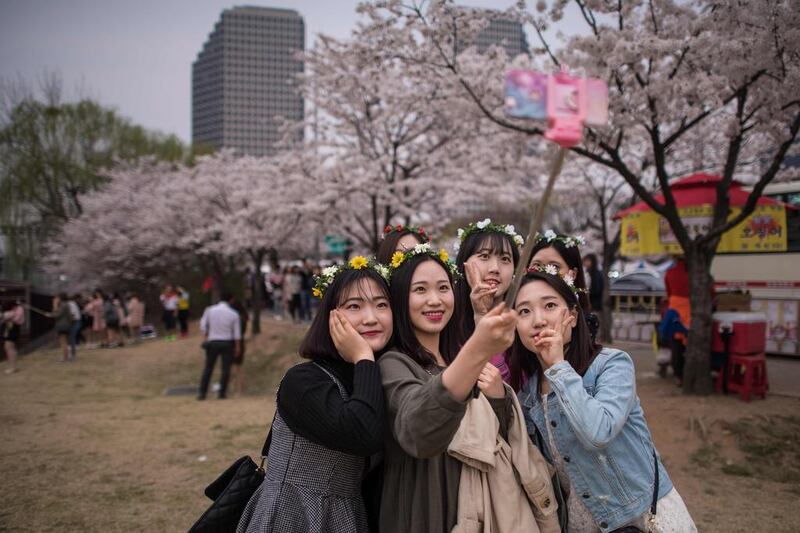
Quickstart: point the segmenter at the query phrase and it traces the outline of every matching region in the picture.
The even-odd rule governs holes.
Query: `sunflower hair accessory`
[[[392,256],[390,265],[392,274],[398,268],[407,260],[417,255],[423,254],[436,257],[443,262],[450,274],[455,279],[460,278],[460,274],[455,263],[451,261],[448,252],[443,248],[436,251],[431,247],[430,243],[422,243],[415,246],[406,252],[396,251]]]
[[[352,258],[345,265],[334,265],[324,268],[319,275],[314,276],[315,285],[312,290],[312,295],[317,298],[322,299],[326,290],[334,280],[339,273],[348,270],[361,270],[367,268],[375,270],[382,278],[388,282],[390,278],[390,269],[386,266],[378,262],[372,257],[368,258],[359,255]]]
[[[474,233],[484,231],[492,231],[508,235],[518,247],[524,246],[524,238],[516,232],[515,227],[509,224],[505,225],[492,223],[491,218],[486,218],[481,221],[471,223],[464,228],[458,228],[457,233],[458,241],[454,244],[454,249],[457,254],[460,249],[460,246],[468,236]]]
[[[395,232],[402,232],[407,231],[411,233],[415,234],[422,238],[425,243],[430,242],[431,238],[422,227],[418,226],[414,226],[399,224],[395,225],[388,225],[384,227],[383,233],[383,237],[386,238],[390,233]]]
[[[548,243],[559,242],[563,244],[565,248],[570,248],[578,246],[582,246],[586,244],[585,240],[581,235],[570,236],[557,233],[551,229],[544,231],[544,234],[537,233],[534,239],[534,243],[537,244],[542,241],[546,241]]]
[[[578,300],[579,294],[587,292],[586,289],[576,287],[573,274],[570,270],[566,275],[562,275],[559,270],[558,267],[552,264],[540,266],[532,266],[527,269],[527,273],[542,273],[561,278],[570,289]]]

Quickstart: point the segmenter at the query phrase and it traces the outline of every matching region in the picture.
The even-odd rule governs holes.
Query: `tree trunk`
[[[212,268],[212,280],[213,280],[211,293],[212,299],[212,304],[215,304],[221,300],[222,294],[222,288],[224,281],[224,268],[220,260],[217,256],[212,256],[211,260]]]
[[[602,342],[608,344],[613,342],[612,327],[613,329],[613,311],[612,300],[610,292],[610,280],[609,275],[612,264],[616,258],[617,253],[619,249],[619,230],[614,240],[610,242],[604,225],[603,242],[603,264],[602,269],[603,279],[602,302],[601,325],[600,335]]]
[[[612,299],[610,293],[609,273],[610,269],[610,264],[613,259],[609,258],[604,254],[604,262],[602,270],[604,278],[604,283],[602,293],[602,303],[601,322],[600,337],[602,342],[608,344],[613,342],[612,332],[613,324],[613,318]]]
[[[712,297],[713,279],[710,273],[711,265],[715,253],[694,245],[686,253],[686,260],[689,279],[689,285],[691,313],[691,320],[683,376],[683,389],[686,394],[708,395],[711,391],[710,362],[712,331],[711,317],[713,304]]]
[[[260,334],[260,316],[262,304],[262,293],[264,289],[264,282],[261,270],[264,254],[263,252],[257,252],[251,255],[255,269],[253,278],[252,295],[252,327],[251,331],[253,336]]]

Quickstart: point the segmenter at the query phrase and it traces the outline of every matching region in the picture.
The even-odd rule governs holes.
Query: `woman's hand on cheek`
[[[355,329],[344,316],[343,316],[336,309],[331,310],[329,322],[330,333],[335,347],[342,358],[348,362],[354,364],[362,360],[367,360],[374,361],[374,355],[372,350],[367,342]]]

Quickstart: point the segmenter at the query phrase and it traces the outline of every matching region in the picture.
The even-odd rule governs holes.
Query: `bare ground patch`
[[[175,343],[158,340],[122,349],[82,351],[76,363],[58,364],[55,350],[43,350],[22,359],[22,372],[0,378],[0,424],[4,431],[0,446],[0,490],[7,496],[0,511],[0,531],[185,531],[209,504],[201,492],[225,467],[242,454],[258,454],[274,411],[274,396],[282,371],[298,360],[294,354],[303,329],[285,322],[265,321],[265,333],[255,340],[249,338],[245,366],[247,388],[245,396],[220,402],[212,397],[200,403],[191,396],[166,397],[162,393],[167,387],[197,383],[204,362],[197,335]],[[793,532],[799,519],[798,494],[800,400],[773,396],[746,405],[735,397],[684,397],[670,382],[643,374],[637,386],[651,430],[672,478],[702,532],[770,531]]]

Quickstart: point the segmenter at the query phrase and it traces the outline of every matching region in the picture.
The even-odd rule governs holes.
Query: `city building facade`
[[[492,16],[487,27],[484,28],[476,37],[473,43],[481,53],[491,46],[496,45],[502,46],[505,50],[508,58],[511,59],[521,54],[529,54],[529,48],[525,32],[521,23],[517,21],[496,16]]]
[[[305,38],[304,19],[294,10],[245,6],[224,10],[198,55],[192,66],[192,142],[196,145],[206,145],[216,148],[232,148],[243,155],[266,156],[276,152],[282,139],[282,122],[302,122],[304,114],[303,99],[298,89],[297,75],[303,71],[303,62],[297,55],[304,50]],[[291,138],[296,141],[302,141],[301,127]]]

